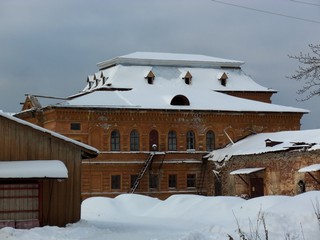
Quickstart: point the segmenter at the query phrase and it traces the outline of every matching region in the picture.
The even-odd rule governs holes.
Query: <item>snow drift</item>
[[[10,228],[0,229],[0,239],[48,239],[52,240],[63,239],[140,239],[166,239],[195,240],[211,239],[228,240],[230,235],[235,239],[239,239],[239,229],[248,236],[252,235],[256,230],[262,239],[265,239],[262,221],[265,221],[269,239],[297,239],[312,240],[319,239],[320,233],[320,214],[320,191],[313,191],[292,197],[286,196],[267,196],[247,200],[237,197],[209,197],[193,195],[174,195],[163,201],[158,199],[134,194],[124,194],[114,198],[96,197],[85,200],[82,205],[82,220],[75,224],[62,228],[48,226],[29,230],[17,230]]]

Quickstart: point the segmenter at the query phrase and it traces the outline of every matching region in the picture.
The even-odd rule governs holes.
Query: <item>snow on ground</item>
[[[100,240],[104,239],[121,240],[125,239],[136,240],[150,239],[155,240],[171,240],[175,239],[184,240],[229,240],[229,234],[235,240],[240,239],[239,228],[247,235],[248,239],[265,239],[263,223],[264,219],[269,239],[274,240],[282,239],[289,240],[315,240],[320,239],[320,223],[315,213],[320,214],[320,191],[313,191],[292,197],[286,196],[267,196],[247,200],[237,197],[208,197],[193,195],[175,195],[163,201],[158,199],[135,194],[123,194],[113,199],[101,197],[89,198],[82,203],[82,219],[77,223],[71,224],[64,228],[52,227],[48,226],[29,230],[18,230],[11,228],[4,228],[0,230],[0,239],[18,239],[47,240],[95,239]],[[250,238],[254,233],[257,228],[261,238]]]

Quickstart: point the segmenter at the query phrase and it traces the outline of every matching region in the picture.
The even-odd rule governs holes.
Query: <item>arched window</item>
[[[215,146],[215,135],[213,131],[208,131],[206,134],[206,149],[207,151],[211,151],[214,150]]]
[[[131,130],[130,137],[130,151],[139,151],[139,135],[138,131],[134,130],[132,132]]]
[[[111,151],[120,151],[120,134],[118,130],[115,130],[111,132]]]
[[[150,131],[149,136],[149,150],[152,151],[157,151],[159,148],[159,135],[157,131],[153,129],[153,130]]]
[[[193,131],[189,131],[187,132],[186,141],[187,145],[187,149],[195,149],[195,136]]]
[[[182,95],[178,95],[176,96],[172,99],[170,104],[172,105],[183,106],[189,106],[190,104],[190,103],[187,97],[186,97]]]
[[[168,151],[176,151],[177,149],[177,139],[176,132],[174,131],[170,131],[168,134]]]

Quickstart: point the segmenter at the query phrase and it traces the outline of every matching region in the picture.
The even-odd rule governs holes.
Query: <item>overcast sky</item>
[[[0,0],[0,109],[9,112],[18,112],[21,108],[20,103],[24,101],[26,93],[62,97],[71,95],[83,89],[86,83],[86,78],[98,70],[96,63],[115,57],[138,51],[166,52],[209,55],[217,57],[244,61],[243,70],[261,85],[278,90],[272,99],[272,103],[308,109],[312,112],[302,118],[302,129],[320,128],[320,113],[319,108],[320,96],[305,102],[295,101],[301,97],[295,93],[304,84],[285,77],[294,73],[298,66],[298,62],[289,58],[288,54],[293,55],[309,51],[308,44],[320,44],[320,0],[297,1],[289,0],[223,0],[219,1],[205,0],[92,0],[88,1],[74,0]]]

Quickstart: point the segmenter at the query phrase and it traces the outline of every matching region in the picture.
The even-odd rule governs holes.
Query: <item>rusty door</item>
[[[250,194],[251,198],[262,196],[264,196],[264,183],[263,178],[250,178]]]

